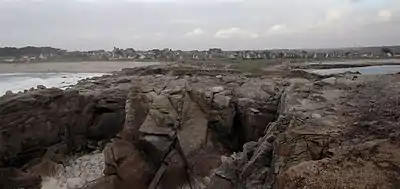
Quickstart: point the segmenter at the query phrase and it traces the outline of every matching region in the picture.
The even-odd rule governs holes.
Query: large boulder
[[[51,175],[56,171],[53,169],[66,160],[66,156],[72,153],[84,151],[97,148],[88,144],[97,144],[97,141],[106,140],[113,137],[122,130],[125,119],[125,103],[128,90],[124,88],[116,87],[103,88],[99,87],[94,90],[89,90],[84,86],[80,86],[75,88],[66,90],[62,90],[54,88],[32,90],[10,96],[6,96],[0,97],[0,119],[3,120],[0,124],[0,166],[5,168],[14,167],[29,171],[24,173],[23,177],[17,175],[15,179],[23,178],[32,174],[32,178],[37,177],[41,180],[39,176],[47,176]],[[6,181],[11,185],[16,182],[12,176]],[[44,158],[50,150],[55,154],[49,158]],[[21,183],[21,187],[25,186]]]
[[[185,94],[184,100],[181,117],[180,119],[181,121],[180,129],[177,132],[177,137],[181,148],[185,156],[188,157],[196,153],[203,148],[204,148],[207,140],[207,134],[208,130],[207,123],[208,123],[207,116],[201,109],[199,105],[194,101],[190,97],[188,94]]]
[[[75,136],[80,135],[85,135],[93,115],[85,113],[85,106],[89,103],[90,98],[81,95],[74,91],[64,91],[57,89],[47,89],[43,90],[35,91],[8,98],[4,98],[0,100],[0,119],[3,120],[0,124],[0,138],[1,142],[0,151],[1,157],[0,164],[7,165],[17,165],[21,166],[29,160],[38,157],[45,152],[47,147],[63,141],[68,141],[72,143],[71,139]]]
[[[106,168],[104,173],[108,179],[103,179],[101,183],[91,187],[103,187],[107,188],[110,187],[113,189],[126,189],[130,188],[134,186],[139,189],[145,189],[150,183],[155,173],[151,165],[140,152],[133,144],[123,139],[114,139],[111,143],[107,144],[103,152],[105,159]]]
[[[149,98],[148,95],[144,94],[140,86],[136,85],[131,88],[127,96],[126,102],[125,113],[126,116],[123,130],[121,134],[124,139],[132,141],[136,139],[136,140],[139,139],[139,129],[145,120],[148,113],[150,109],[151,101],[152,103],[152,98]]]

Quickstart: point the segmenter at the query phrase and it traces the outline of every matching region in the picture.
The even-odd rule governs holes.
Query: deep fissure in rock
[[[233,122],[232,131],[230,138],[232,145],[233,148],[232,149],[233,152],[238,152],[243,150],[243,145],[247,142],[245,137],[244,134],[245,131],[242,124],[240,112],[236,104],[235,106],[235,114]]]
[[[63,118],[55,121],[67,121],[62,129],[58,134],[63,134],[63,141],[54,141],[45,145],[50,146],[65,142],[68,152],[79,152],[94,148],[88,147],[89,143],[97,146],[96,142],[107,140],[119,134],[111,143],[112,162],[105,162],[106,166],[113,165],[107,170],[106,177],[120,176],[120,166],[128,165],[134,170],[137,165],[143,172],[135,174],[157,175],[159,171],[162,176],[154,181],[155,185],[170,183],[170,180],[165,180],[172,172],[182,169],[184,173],[183,177],[178,176],[174,179],[183,179],[182,183],[188,182],[190,186],[205,182],[197,180],[201,177],[210,176],[211,170],[216,168],[220,165],[221,155],[229,155],[235,152],[240,152],[244,150],[243,145],[251,141],[256,141],[262,136],[268,124],[276,120],[279,103],[275,100],[263,102],[259,99],[255,100],[244,97],[240,99],[229,89],[219,83],[214,85],[216,92],[212,92],[211,98],[207,99],[207,91],[203,93],[193,93],[185,85],[181,91],[170,86],[165,85],[160,92],[156,93],[152,90],[139,90],[133,95],[128,95],[130,89],[117,92],[122,94],[115,96],[108,92],[99,98],[73,101],[75,104],[69,104]],[[47,148],[32,150],[40,153],[28,157],[31,158],[41,158],[46,151]],[[115,141],[121,141],[128,151],[115,151],[120,146],[113,146]],[[78,94],[73,94],[77,96],[56,97],[61,103],[71,98],[83,98]],[[254,156],[258,153],[254,149],[247,152],[248,157]],[[138,136],[132,136],[124,131],[131,131],[140,133]],[[25,158],[17,164],[22,165],[27,162],[29,158]],[[170,112],[169,107],[173,107],[178,116]],[[145,130],[146,123],[150,126],[150,130]],[[151,107],[157,101],[159,107]],[[128,111],[130,105],[135,111]],[[208,85],[202,90],[210,90]],[[206,132],[205,137],[202,136],[202,132]],[[277,93],[270,98],[276,98]],[[128,118],[131,113],[134,118]],[[170,124],[176,121],[180,124]],[[176,99],[171,101],[170,96]],[[70,107],[79,107],[74,110]],[[14,161],[19,158],[10,158]],[[136,162],[130,162],[133,158]],[[178,102],[183,104],[173,104]],[[186,111],[187,115],[182,113]]]

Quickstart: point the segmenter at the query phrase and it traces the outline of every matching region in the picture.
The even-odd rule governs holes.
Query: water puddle
[[[400,63],[400,59],[377,59],[375,60],[354,60],[338,61],[334,61],[316,62],[310,62],[307,64],[314,65],[318,65],[322,64],[333,65],[357,64],[357,65],[362,64],[389,64]]]
[[[348,72],[360,72],[361,74],[368,75],[388,74],[392,74],[400,72],[400,65],[384,65],[380,66],[374,66],[362,67],[344,68],[324,69],[311,69],[306,71],[314,73],[321,75],[338,74]]]

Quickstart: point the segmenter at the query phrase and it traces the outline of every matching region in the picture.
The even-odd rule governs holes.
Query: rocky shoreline
[[[80,81],[77,85],[65,90],[44,88],[19,94],[7,94],[0,99],[0,188],[41,188],[43,178],[55,176],[60,166],[66,164],[65,159],[73,154],[83,154],[102,149],[104,157],[104,176],[78,187],[85,188],[158,188],[206,188],[210,189],[253,188],[397,188],[399,181],[400,154],[395,151],[399,148],[398,107],[400,75],[364,76],[350,73],[326,76],[320,76],[299,70],[274,70],[274,74],[254,75],[235,70],[176,65],[166,65],[124,69],[116,74]]]

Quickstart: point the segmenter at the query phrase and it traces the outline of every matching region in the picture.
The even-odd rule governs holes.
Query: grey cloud
[[[184,49],[206,49],[210,47],[220,47],[230,49],[242,49],[308,47],[331,47],[355,45],[390,44],[400,43],[400,38],[396,28],[399,23],[397,10],[392,10],[394,1],[389,0],[383,0],[381,4],[375,8],[362,3],[371,0],[365,0],[355,3],[350,0],[343,1],[331,0],[283,0],[279,1],[271,0],[238,1],[200,0],[112,0],[44,0],[40,2],[35,2],[31,0],[19,0],[19,2],[6,2],[0,0],[0,46],[47,45],[70,49],[86,49],[111,48],[115,46],[142,49],[170,47]],[[345,10],[346,14],[335,23],[323,23],[327,13],[331,9]],[[378,22],[374,20],[380,10],[386,8],[392,11],[391,19],[386,22]],[[186,36],[189,32],[194,32],[195,28],[207,31],[206,35],[200,35],[190,38]],[[286,26],[272,35],[268,32],[276,26]]]

